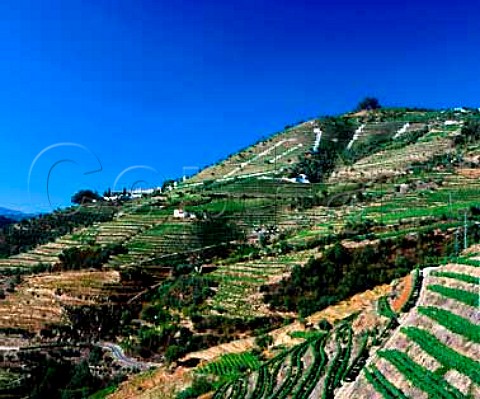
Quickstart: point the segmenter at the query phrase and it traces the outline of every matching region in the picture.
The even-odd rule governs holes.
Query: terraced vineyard
[[[354,136],[347,146],[348,149],[353,151],[358,147],[360,147],[373,138],[380,137],[386,141],[393,139],[393,138],[402,134],[407,134],[412,131],[419,130],[423,127],[421,124],[411,124],[402,121],[392,122],[386,121],[388,122],[371,122],[363,123],[356,131]]]
[[[136,293],[137,288],[133,286],[128,287],[120,283],[120,277],[118,272],[88,272],[82,271],[78,272],[66,272],[26,277],[24,282],[17,286],[15,291],[0,303],[0,330],[19,329],[35,333],[48,326],[69,324],[65,311],[65,306],[97,305],[110,303],[115,297],[119,299],[123,298],[127,299]]]
[[[360,309],[364,309],[362,313],[353,313],[342,321],[338,322],[333,330],[329,331],[315,330],[301,333],[290,326],[282,328],[290,331],[290,335],[305,340],[289,349],[277,349],[277,355],[257,367],[256,371],[248,373],[236,379],[228,379],[215,393],[213,397],[217,399],[224,398],[333,398],[339,388],[344,385],[348,385],[357,378],[369,356],[371,350],[382,336],[393,328],[388,319],[380,314],[375,313],[374,309],[364,305]],[[310,317],[308,322],[315,323],[324,319],[333,309]],[[214,361],[195,371],[201,374],[211,374],[209,367]],[[370,329],[375,324],[376,330]]]
[[[109,263],[110,266],[116,267],[120,267],[124,265],[135,265],[164,254],[192,250],[201,246],[196,238],[195,232],[191,222],[175,221],[168,217],[164,217],[158,220],[155,225],[140,232],[127,241],[125,245],[128,250],[128,253],[115,256]]]
[[[339,397],[372,395],[376,392],[384,398],[398,397],[421,398],[457,398],[478,397],[480,393],[480,364],[479,360],[480,348],[479,344],[480,336],[478,303],[480,270],[476,265],[475,258],[469,259],[460,258],[453,262],[432,270],[426,269],[421,293],[418,304],[404,319],[401,326],[372,360],[356,382],[342,391]],[[470,301],[475,297],[477,301]]]
[[[429,283],[438,278],[456,280],[468,284],[476,284],[477,296],[480,268],[465,263],[449,263],[431,274],[427,271],[419,299],[418,294],[420,286],[414,282],[411,286],[405,286],[410,295],[399,294],[404,304],[411,303],[414,308],[410,311],[408,306],[403,306],[405,313],[393,311],[391,305],[397,299],[384,297],[378,303],[378,316],[376,332],[365,330],[355,332],[350,321],[341,322],[333,331],[314,334],[303,343],[283,352],[260,366],[257,371],[244,377],[224,383],[215,393],[214,398],[334,398],[363,397],[406,398],[428,397],[437,398],[453,398],[476,397],[480,388],[478,355],[480,334],[478,323],[478,307],[459,308],[451,298],[444,299],[435,293],[436,300],[432,300],[428,287]],[[378,355],[370,358],[369,353],[379,346]],[[430,306],[422,306],[426,301]],[[470,259],[467,263],[476,263]],[[402,326],[398,328],[400,318]],[[357,329],[361,322],[355,324]]]
[[[259,289],[264,284],[279,280],[283,276],[287,275],[293,266],[304,264],[313,253],[306,251],[289,255],[246,262],[241,262],[229,265],[220,266],[217,270],[209,274],[209,277],[218,283],[216,294],[209,303],[209,310],[235,317],[249,318],[272,313],[263,302]]]
[[[382,177],[391,177],[405,174],[407,167],[416,162],[424,162],[432,159],[435,155],[444,154],[453,151],[453,145],[450,137],[457,133],[446,130],[439,126],[432,129],[413,143],[406,145],[394,146],[362,158],[350,166],[343,167],[334,172],[329,180],[332,183],[336,183],[350,181],[370,181]]]
[[[230,158],[202,171],[187,181],[190,184],[196,184],[206,180],[226,180],[240,177],[244,178],[248,177],[264,175],[273,175],[293,164],[299,155],[313,148],[315,141],[316,135],[314,131],[316,125],[313,121],[303,123],[293,128],[288,129],[284,132],[280,133],[230,157]]]
[[[5,259],[0,259],[0,270],[11,269],[28,269],[40,263],[52,265],[58,262],[58,255],[66,248],[77,245],[79,237],[87,234],[90,230],[95,229],[99,225],[101,221],[105,222],[112,219],[117,209],[111,206],[93,206],[89,207],[80,207],[77,209],[69,209],[52,215],[42,216],[30,221],[25,221],[11,227],[14,233],[12,234],[18,247],[27,249]],[[42,233],[42,229],[47,229],[49,232],[47,236]],[[33,242],[41,242],[35,247]],[[60,227],[54,227],[60,222]],[[38,237],[43,237],[39,241]]]
[[[242,370],[256,370],[260,365],[258,358],[253,354],[249,352],[238,354],[229,354],[222,356],[217,360],[199,369],[199,373],[211,374],[223,377],[233,374]]]
[[[373,344],[370,336],[367,332],[355,335],[349,323],[343,323],[331,332],[319,332],[306,339],[305,342],[283,352],[259,367],[257,371],[251,375],[226,383],[215,393],[214,398],[321,398],[332,398],[336,388],[346,381],[350,381],[354,379],[368,355],[368,348]]]

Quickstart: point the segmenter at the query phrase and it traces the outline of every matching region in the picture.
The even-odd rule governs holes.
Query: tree
[[[468,120],[464,125],[461,130],[461,134],[455,137],[455,144],[463,144],[476,141],[480,138],[480,120]]]
[[[95,384],[95,379],[90,370],[88,362],[84,360],[84,361],[73,367],[71,379],[67,387],[73,390],[85,388],[92,388]]]
[[[91,203],[97,201],[102,200],[102,197],[96,192],[86,189],[88,190],[81,190],[74,194],[71,199],[71,202],[75,204],[79,204]]]
[[[297,176],[301,174],[305,174],[311,183],[317,183],[326,179],[334,169],[336,162],[338,153],[336,147],[330,143],[322,144],[322,145],[318,152],[304,155],[294,167],[292,173],[293,176]]]
[[[305,174],[311,183],[317,183],[325,180],[335,168],[339,156],[345,147],[354,135],[355,127],[348,118],[338,117],[329,117],[322,121],[322,130],[325,136],[331,139],[321,141],[316,151],[305,154],[300,158],[298,163],[293,167],[291,175],[293,177],[301,174]]]
[[[366,97],[358,104],[357,109],[358,111],[365,110],[371,110],[380,109],[381,107],[380,103],[378,99],[373,97]]]
[[[168,189],[174,186],[175,181],[172,179],[168,179],[163,182],[161,190],[163,192],[167,191]]]

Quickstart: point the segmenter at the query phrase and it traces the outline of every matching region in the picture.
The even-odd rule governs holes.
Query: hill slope
[[[155,376],[143,375],[132,381],[136,389],[155,394],[155,380],[172,388],[162,390],[163,397],[173,397],[193,381],[193,387],[182,394],[184,398],[215,390],[215,397],[252,398],[361,396],[366,392],[373,397],[425,396],[426,385],[413,387],[412,374],[446,385],[441,397],[476,394],[474,363],[476,356],[475,333],[459,338],[446,332],[445,320],[452,320],[453,329],[479,324],[474,313],[465,313],[456,303],[459,287],[470,305],[477,286],[478,270],[458,257],[462,248],[480,241],[480,207],[478,200],[480,157],[478,113],[436,112],[399,109],[389,109],[307,121],[258,143],[180,183],[171,191],[121,203],[78,208],[26,221],[3,233],[2,250],[12,255],[0,260],[1,280],[5,297],[0,302],[1,339],[16,341],[15,347],[66,344],[78,347],[87,341],[103,348],[119,344],[136,360],[133,364],[162,364]],[[419,350],[417,340],[433,339],[417,329],[430,332],[460,355],[472,367],[467,371],[436,365],[435,354]],[[113,359],[117,366],[109,364],[107,353],[94,367],[115,374],[125,359]],[[132,386],[127,383],[114,397],[131,397]],[[31,369],[18,358],[15,364],[18,370]],[[434,273],[424,268],[448,262]],[[399,360],[412,366],[409,370],[398,370]],[[431,374],[417,367],[431,366]],[[79,356],[88,362],[92,360],[82,352]]]
[[[478,373],[479,335],[478,318],[480,273],[478,267],[480,263],[476,258],[462,258],[453,263],[423,270],[415,276],[409,295],[403,299],[403,307],[416,305],[406,313],[394,306],[401,297],[383,298],[377,303],[376,316],[369,310],[364,311],[351,321],[346,320],[340,323],[330,332],[318,332],[300,344],[261,366],[255,374],[226,384],[215,393],[214,398],[246,398],[289,397],[294,398],[405,397],[415,398],[440,397],[478,397],[480,387]],[[374,329],[368,328],[367,318],[371,327],[375,318]]]

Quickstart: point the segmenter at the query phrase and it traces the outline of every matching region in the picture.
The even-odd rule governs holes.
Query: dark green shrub
[[[205,377],[196,377],[193,382],[191,387],[188,388],[178,394],[176,399],[194,399],[199,397],[199,396],[214,390],[213,384]]]
[[[273,340],[274,341],[272,336],[266,334],[264,335],[258,336],[255,340],[255,344],[261,349],[266,349],[271,345],[273,344]]]

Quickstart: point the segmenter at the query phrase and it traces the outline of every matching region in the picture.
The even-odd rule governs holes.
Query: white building
[[[180,208],[178,209],[174,209],[173,217],[179,219],[195,219],[198,217],[193,213],[187,212]]]
[[[280,180],[292,183],[298,183],[309,184],[310,182],[308,178],[305,174],[300,174],[296,177],[292,178],[283,178]]]
[[[458,121],[452,120],[448,120],[444,122],[445,127],[446,126],[458,125],[461,123]]]

